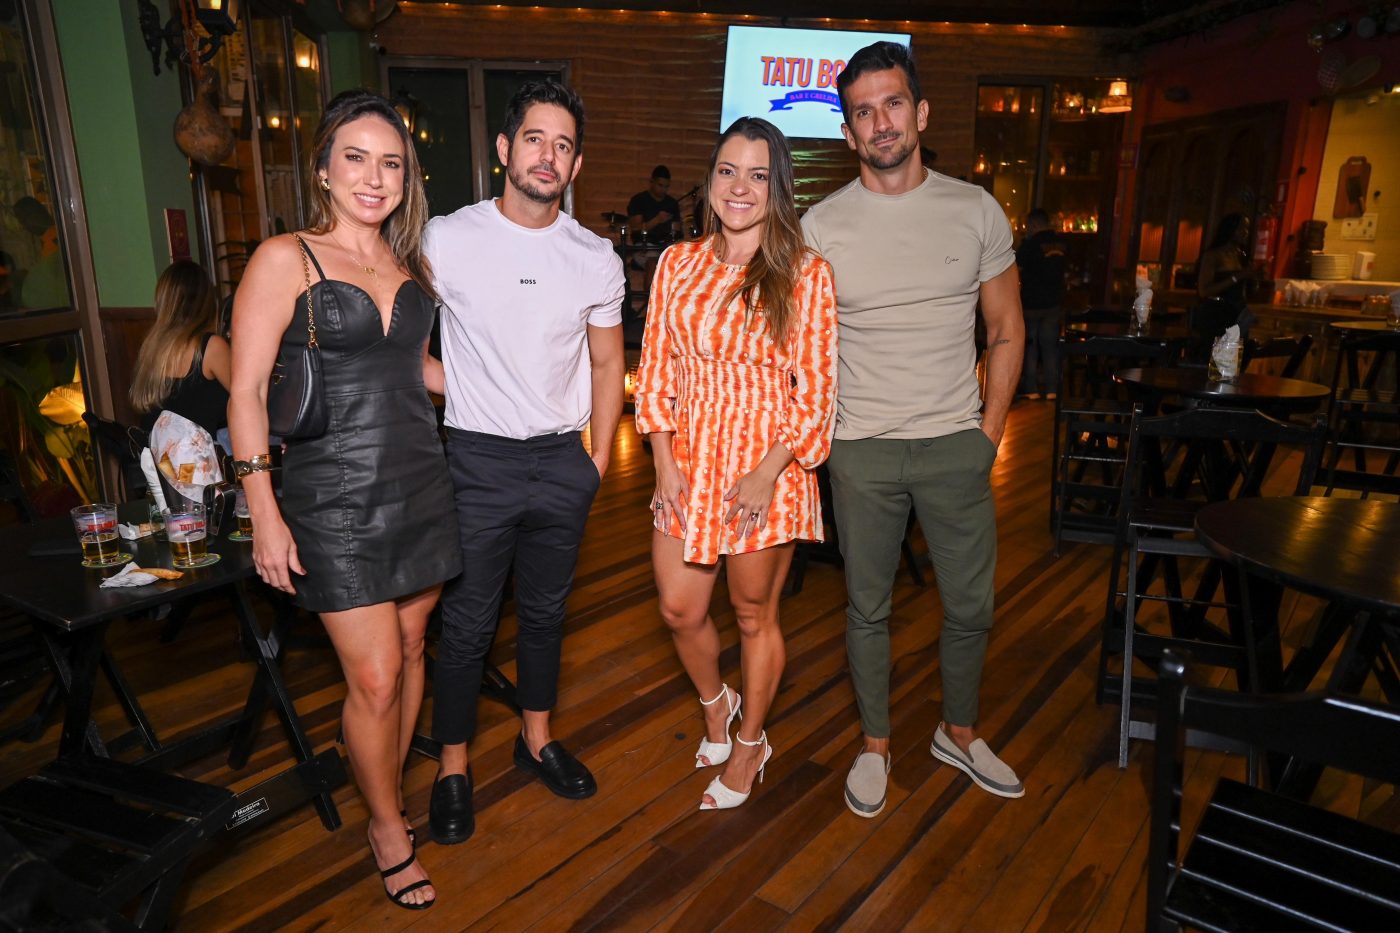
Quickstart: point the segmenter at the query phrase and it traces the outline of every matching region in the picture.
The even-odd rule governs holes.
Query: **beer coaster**
[[[245,535],[236,531],[228,534],[228,540],[240,542],[253,541],[253,535]]]
[[[197,569],[210,566],[218,562],[222,557],[216,553],[208,553],[205,557],[191,563],[182,565],[172,561],[172,566],[179,570]]]
[[[81,561],[82,566],[93,569],[108,569],[118,567],[127,563],[133,560],[133,555],[126,552],[119,552],[118,556],[113,560],[105,562],[94,562],[86,560]]]

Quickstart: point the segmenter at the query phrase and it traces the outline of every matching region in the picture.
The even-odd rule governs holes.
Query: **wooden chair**
[[[71,933],[102,933],[134,931],[139,929],[126,918],[80,888],[46,862],[27,850],[12,836],[0,828],[0,931],[67,931]]]
[[[1133,407],[1126,390],[1112,379],[1115,371],[1136,366],[1160,365],[1168,359],[1169,343],[1148,338],[1064,335],[1059,340],[1060,384],[1054,407],[1051,467],[1051,531],[1057,556],[1063,541],[1107,544],[1113,542],[1116,528],[1115,510],[1120,494],[1128,431]]]
[[[191,860],[232,816],[238,799],[231,791],[131,764],[85,756],[72,761],[60,760],[0,792],[0,830],[11,840],[9,858],[16,868],[41,862],[42,870],[26,869],[30,882],[10,872],[3,876],[0,903],[21,917],[18,929],[33,929],[37,918],[57,912],[60,919],[102,920],[97,929],[164,930],[174,898]],[[126,923],[119,914],[135,904],[134,924]],[[58,883],[66,896],[56,900],[49,892]],[[73,929],[62,922],[51,929]]]
[[[1284,378],[1295,378],[1315,340],[1311,334],[1305,334],[1297,337],[1276,337],[1263,342],[1252,339],[1247,340],[1242,355],[1242,368],[1247,370],[1251,363],[1261,360],[1285,359],[1277,375]]]
[[[29,618],[21,613],[7,609],[0,609],[0,712],[25,695],[33,684],[50,672],[44,657],[42,645]],[[22,524],[32,523],[37,516],[20,483],[16,466],[8,451],[0,450],[0,502],[8,503]],[[31,743],[37,739],[58,698],[57,685],[51,682],[34,712],[0,731],[0,745],[17,737]]]
[[[149,438],[144,430],[99,417],[89,410],[82,414],[83,421],[87,424],[99,450],[115,459],[119,467],[122,480],[124,501],[129,501],[144,495],[146,480],[140,464],[140,452],[148,446]]]
[[[1336,489],[1358,491],[1364,498],[1373,493],[1400,495],[1400,332],[1352,332],[1342,338],[1331,376],[1331,397],[1327,408],[1328,444],[1323,481],[1328,496]]]
[[[1101,700],[1117,693],[1120,707],[1119,767],[1126,767],[1129,737],[1152,738],[1152,722],[1133,716],[1134,659],[1154,660],[1167,648],[1187,647],[1199,661],[1234,669],[1240,690],[1257,689],[1260,650],[1278,651],[1277,633],[1264,633],[1269,640],[1263,648],[1256,643],[1259,634],[1241,624],[1235,575],[1225,575],[1226,603],[1213,601],[1222,578],[1216,561],[1194,534],[1195,513],[1205,504],[1223,499],[1258,496],[1279,445],[1300,448],[1303,456],[1294,494],[1307,494],[1316,474],[1324,433],[1322,422],[1310,427],[1283,422],[1253,410],[1197,408],[1151,418],[1136,414],[1132,422],[1125,475],[1118,511],[1118,538],[1114,548],[1099,664],[1099,693]],[[1166,603],[1170,612],[1171,635],[1153,634],[1138,626],[1138,608],[1143,601]],[[1180,558],[1207,560],[1193,595],[1184,594]],[[1111,684],[1107,661],[1121,638],[1122,666],[1118,685]],[[1205,616],[1211,607],[1230,610],[1228,631],[1211,624]],[[1164,445],[1177,450],[1172,478],[1162,460]],[[1160,564],[1164,583],[1163,594],[1147,592]],[[1126,560],[1126,586],[1118,590],[1120,566]],[[1139,690],[1139,701],[1151,695]]]
[[[1400,710],[1358,699],[1309,694],[1280,697],[1251,696],[1185,684],[1186,663],[1170,651],[1160,663],[1149,838],[1146,930],[1173,931],[1186,927],[1211,931],[1346,930],[1400,930],[1400,836],[1290,798],[1228,780],[1219,781],[1188,849],[1182,854],[1180,832],[1184,786],[1181,750],[1183,730],[1191,729],[1232,742],[1323,763],[1376,780],[1400,784]]]

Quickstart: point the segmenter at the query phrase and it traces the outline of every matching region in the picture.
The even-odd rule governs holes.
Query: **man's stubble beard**
[[[876,149],[873,143],[866,147],[866,152],[861,154],[861,160],[871,167],[882,171],[891,169],[901,166],[913,153],[918,146],[910,145],[900,150],[895,150],[883,155]]]
[[[507,167],[507,175],[513,187],[528,199],[541,204],[548,204],[559,201],[562,197],[563,190],[562,177],[554,169],[557,180],[558,189],[551,193],[544,190],[529,174],[536,166],[532,166],[521,173],[511,167]]]

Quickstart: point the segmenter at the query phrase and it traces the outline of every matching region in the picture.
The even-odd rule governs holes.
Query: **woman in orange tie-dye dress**
[[[772,753],[763,726],[786,660],[777,607],[797,539],[822,540],[823,530],[815,469],[828,455],[834,420],[837,331],[835,300],[829,265],[804,245],[794,205],[791,156],[784,135],[765,120],[742,117],[722,135],[711,159],[704,238],[672,246],[661,256],[652,290],[635,400],[637,429],[651,438],[657,474],[653,560],[662,617],[671,630],[679,657],[700,695],[707,730],[696,754],[696,768],[726,764],[702,797],[701,809],[726,809],[744,803]],[[719,557],[726,557],[728,586],[740,636],[744,698],[722,682],[719,670],[720,637],[708,612]],[[737,745],[730,740],[729,727],[738,715]]]

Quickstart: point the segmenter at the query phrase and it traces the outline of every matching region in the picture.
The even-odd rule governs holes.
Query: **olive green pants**
[[[988,477],[997,450],[983,432],[976,428],[937,438],[909,440],[874,438],[833,442],[828,467],[832,482],[836,524],[848,592],[847,625],[848,655],[864,733],[873,738],[889,738],[890,619],[893,587],[911,505],[928,542],[944,612],[940,646],[944,721],[952,725],[972,726],[977,718],[980,681],[993,614],[996,549],[995,510]]]

